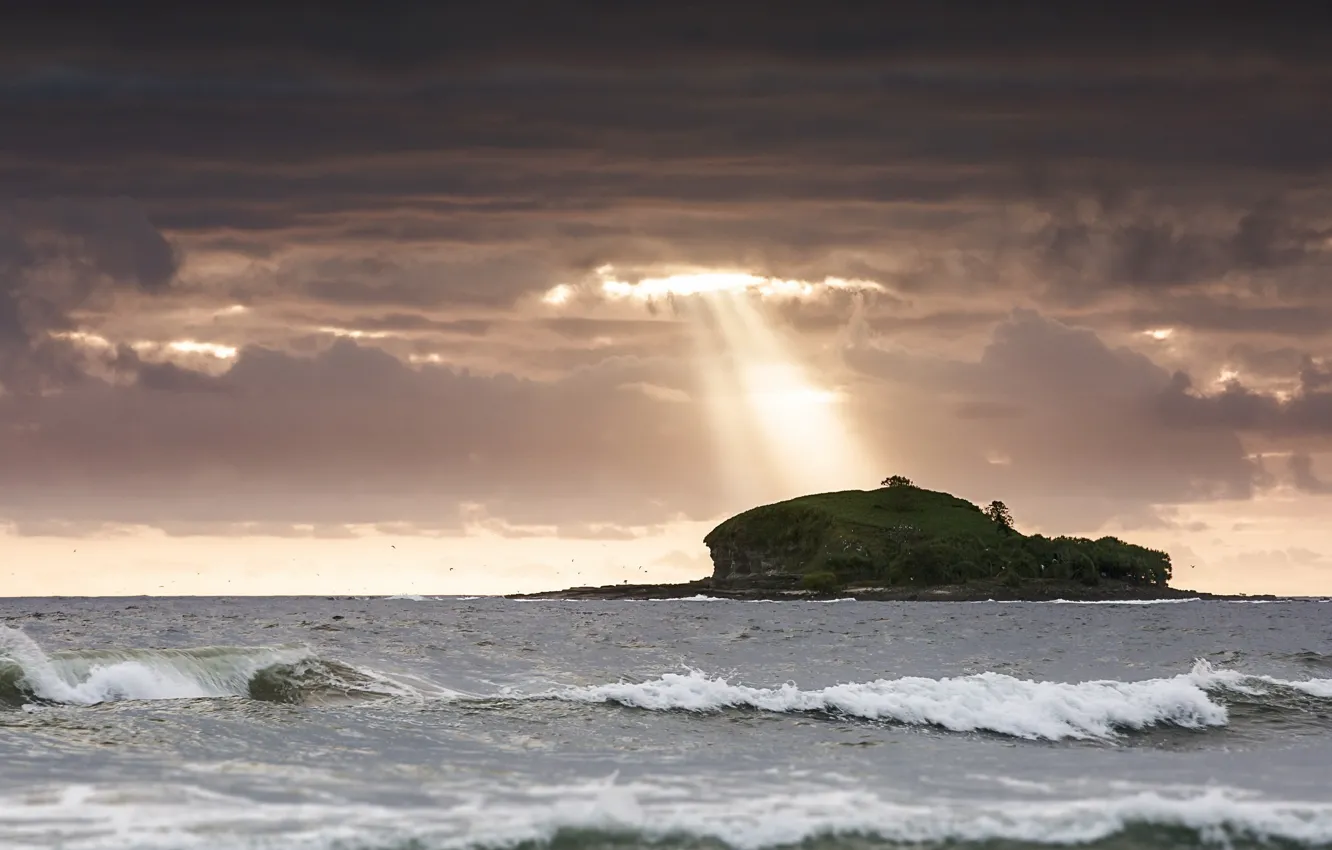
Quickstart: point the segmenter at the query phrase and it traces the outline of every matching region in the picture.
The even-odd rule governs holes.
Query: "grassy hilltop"
[[[854,584],[893,587],[954,585],[971,581],[998,580],[1015,587],[1028,580],[1066,580],[1094,586],[1103,579],[1164,587],[1172,575],[1169,555],[1109,537],[1095,539],[1023,535],[1014,529],[1001,502],[985,510],[950,494],[922,489],[896,476],[887,487],[866,491],[855,490],[811,495],[752,509],[726,520],[704,537],[714,563],[713,581],[738,585],[788,582],[798,576],[806,588],[818,590]]]

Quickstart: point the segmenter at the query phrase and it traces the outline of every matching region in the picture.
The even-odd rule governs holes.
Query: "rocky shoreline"
[[[781,585],[747,586],[705,578],[692,582],[673,584],[609,585],[594,587],[577,587],[554,591],[508,595],[514,599],[616,600],[659,600],[682,599],[699,596],[745,601],[779,601],[849,599],[860,601],[925,601],[948,602],[1019,601],[1039,602],[1060,600],[1093,602],[1182,600],[1187,599],[1223,600],[1272,600],[1274,596],[1238,596],[1206,593],[1162,586],[1106,581],[1093,585],[1061,580],[1029,580],[1016,587],[999,581],[974,581],[961,584],[917,588],[897,587],[855,586],[824,593]]]

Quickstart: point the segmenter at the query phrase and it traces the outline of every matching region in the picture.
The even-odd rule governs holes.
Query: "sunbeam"
[[[724,377],[710,380],[734,388],[727,394],[709,396],[713,422],[744,422],[745,436],[760,454],[765,489],[772,489],[770,496],[791,496],[821,490],[847,489],[861,485],[873,467],[868,453],[847,423],[840,394],[814,380],[796,352],[795,344],[783,337],[745,292],[714,292],[700,298],[700,304],[714,319],[709,323],[727,357],[699,361],[704,374],[719,373]],[[740,474],[754,476],[755,466]]]
[[[768,278],[741,272],[683,273],[628,282],[617,279],[609,265],[597,269],[600,299],[649,302],[670,298],[690,320],[700,374],[726,498],[737,505],[819,491],[861,487],[876,469],[872,456],[848,423],[842,393],[814,379],[795,339],[782,332],[762,308],[765,301],[815,298],[833,291],[865,292],[882,289],[873,282],[835,279],[813,282]],[[561,284],[543,298],[546,304],[559,307],[575,297],[574,288]]]

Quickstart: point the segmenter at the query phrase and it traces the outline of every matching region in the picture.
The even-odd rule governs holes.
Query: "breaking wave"
[[[32,703],[87,705],[123,700],[156,700],[234,697],[285,703],[309,703],[348,698],[405,695],[406,688],[383,677],[338,662],[322,660],[303,647],[207,647],[184,649],[117,649],[47,652],[21,631],[0,626],[0,706],[16,707]]]
[[[206,647],[183,649],[86,649],[48,653],[20,630],[0,627],[0,708],[42,704],[90,705],[121,700],[160,700],[239,697],[268,702],[305,705],[387,697],[406,697],[502,707],[517,702],[550,701],[590,704],[615,704],[643,710],[712,713],[733,709],[795,714],[819,714],[972,733],[985,732],[1032,740],[1110,740],[1128,732],[1164,727],[1204,730],[1251,719],[1325,723],[1332,694],[1332,679],[1289,680],[1216,668],[1202,659],[1182,675],[1136,681],[1103,680],[1078,682],[1036,681],[993,672],[945,678],[909,677],[845,683],[805,690],[790,682],[774,687],[754,687],[695,670],[650,679],[530,692],[466,695],[421,681],[424,692],[381,674],[317,656],[304,646]]]
[[[997,802],[941,800],[903,802],[866,790],[808,788],[795,792],[739,793],[714,790],[707,794],[640,783],[625,784],[591,783],[497,795],[477,791],[424,806],[385,806],[336,802],[262,803],[187,787],[172,789],[169,799],[155,805],[152,788],[135,791],[135,817],[126,819],[120,795],[91,787],[70,787],[18,804],[0,797],[0,838],[28,838],[68,822],[80,828],[65,846],[82,848],[195,846],[203,835],[214,848],[273,846],[441,849],[492,848],[699,848],[737,850],[892,847],[1007,848],[1064,846],[1170,848],[1206,845],[1230,848],[1285,847],[1322,848],[1332,846],[1332,803],[1264,800],[1223,788],[1186,794],[1152,791],[1108,798]],[[89,829],[105,823],[115,829]]]
[[[1302,665],[1318,668],[1328,669],[1332,669],[1332,654],[1325,654],[1312,651],[1303,651],[1287,656],[1292,660]]]
[[[906,677],[804,690],[790,683],[774,688],[750,687],[697,671],[664,675],[648,682],[626,682],[569,689],[548,694],[547,698],[586,703],[615,703],[645,710],[707,712],[738,708],[785,713],[823,713],[913,725],[927,725],[958,732],[990,732],[1032,740],[1109,739],[1123,731],[1165,726],[1194,729],[1227,726],[1230,711],[1217,694],[1227,691],[1251,697],[1294,693],[1321,698],[1332,698],[1332,679],[1291,681],[1216,669],[1200,659],[1189,673],[1173,677],[1130,682],[1098,681],[1071,683],[1027,680],[992,672],[953,678]]]

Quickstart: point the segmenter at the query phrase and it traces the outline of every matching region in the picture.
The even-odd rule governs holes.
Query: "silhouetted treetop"
[[[1014,527],[1011,514],[1004,502],[996,500],[992,502],[982,511],[988,518],[1006,531],[1012,531]]]

